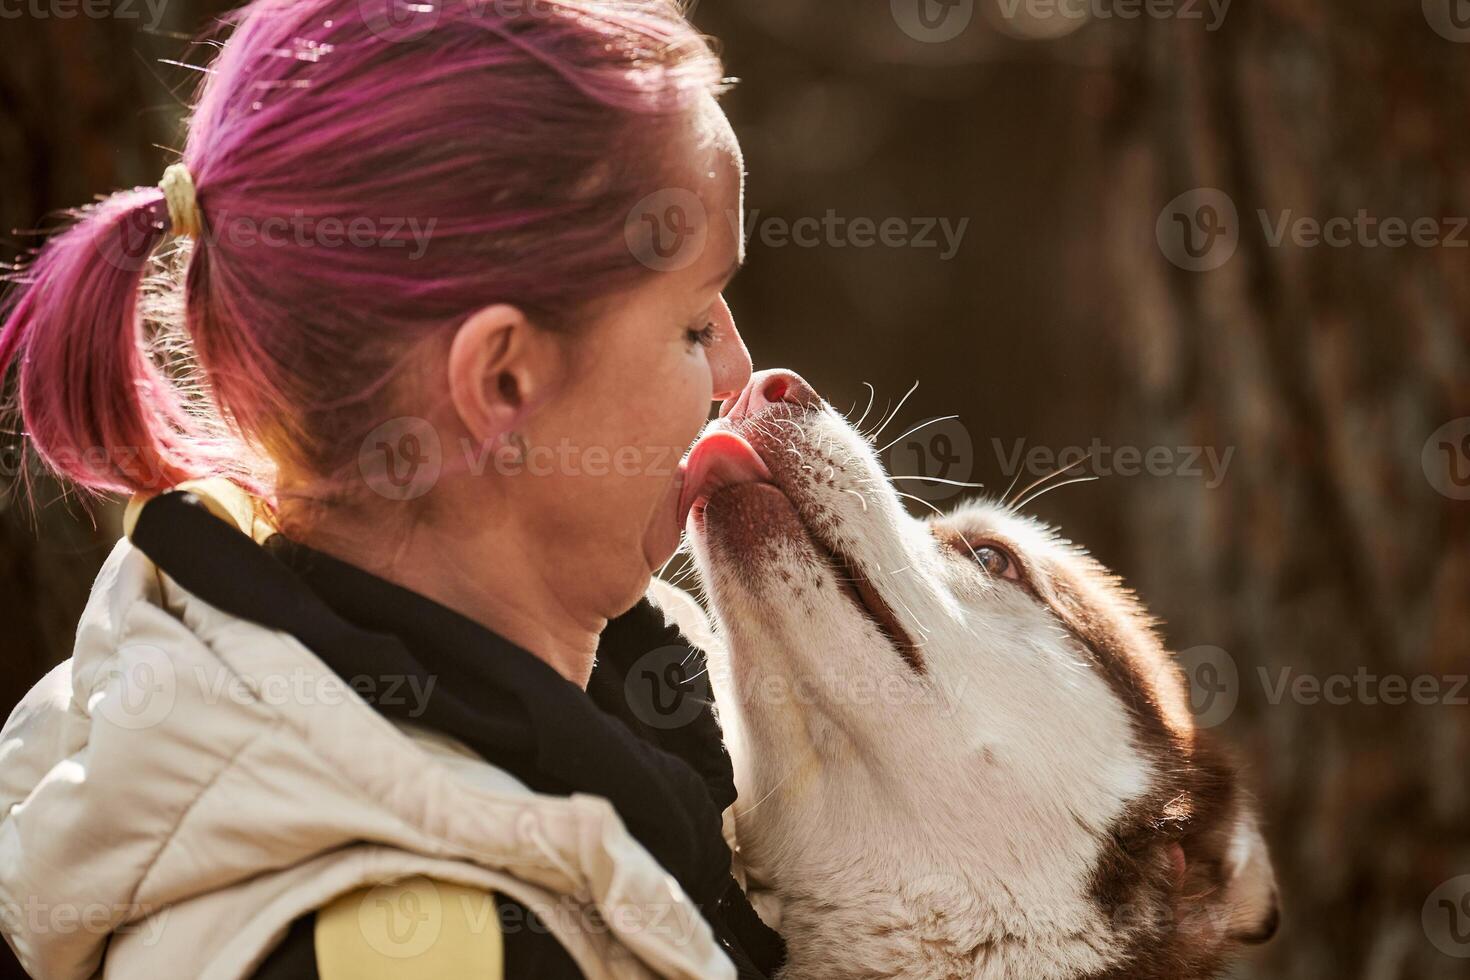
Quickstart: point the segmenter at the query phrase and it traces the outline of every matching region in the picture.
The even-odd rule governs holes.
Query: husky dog
[[[971,503],[946,516],[919,521],[906,512],[867,441],[793,373],[767,371],[756,378],[695,446],[686,462],[681,508],[715,621],[711,675],[741,794],[734,816],[743,869],[772,890],[790,951],[785,980],[833,978],[1069,978],[1149,980],[1214,977],[1237,946],[1262,942],[1274,934],[1278,916],[1274,874],[1252,805],[1219,750],[1192,724],[1186,682],[1139,603],[1099,564],[1037,522],[995,503]]]

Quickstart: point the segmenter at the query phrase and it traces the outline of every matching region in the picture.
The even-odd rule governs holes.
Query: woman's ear
[[[499,439],[522,425],[528,412],[544,402],[563,374],[562,350],[554,335],[533,325],[519,308],[505,304],[496,304],[477,311],[458,328],[450,346],[448,358],[448,390],[459,418],[472,437],[484,443]]]

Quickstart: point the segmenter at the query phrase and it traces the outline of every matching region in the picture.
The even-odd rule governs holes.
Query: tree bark
[[[1470,715],[1454,677],[1470,667],[1470,502],[1441,493],[1421,462],[1434,432],[1470,414],[1470,237],[1453,218],[1470,214],[1470,154],[1463,117],[1470,76],[1470,48],[1434,32],[1417,5],[1348,2],[1240,5],[1214,35],[1182,22],[1154,21],[1130,36],[1119,77],[1125,80],[1104,144],[1114,192],[1109,213],[1117,340],[1137,397],[1125,410],[1149,442],[1235,450],[1227,480],[1213,492],[1187,481],[1156,481],[1134,496],[1128,518],[1136,584],[1166,621],[1174,646],[1214,645],[1227,651],[1237,668],[1239,705],[1225,727],[1254,757],[1285,902],[1284,940],[1268,949],[1261,973],[1276,977],[1451,978],[1466,967],[1427,941],[1425,901],[1450,876],[1469,873]],[[1177,196],[1198,188],[1223,190],[1239,215],[1200,272],[1159,260],[1174,247],[1157,222]],[[1378,221],[1340,246],[1277,237],[1284,220],[1357,218],[1361,210]],[[1431,218],[1447,240],[1433,247],[1384,245],[1384,218]],[[1437,687],[1430,703],[1389,704],[1393,674]],[[1348,675],[1346,703],[1280,681]],[[1204,246],[1201,196],[1178,209]]]

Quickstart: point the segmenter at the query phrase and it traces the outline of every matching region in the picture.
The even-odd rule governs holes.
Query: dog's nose
[[[755,373],[739,395],[724,402],[721,407],[720,416],[734,418],[756,414],[769,406],[786,403],[814,409],[820,402],[820,398],[812,387],[798,374],[784,369],[772,369]]]

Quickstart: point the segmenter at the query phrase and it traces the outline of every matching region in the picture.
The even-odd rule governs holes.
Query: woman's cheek
[[[690,358],[685,370],[672,376],[682,378],[683,384],[667,388],[661,411],[668,425],[660,455],[664,458],[650,475],[656,477],[650,489],[655,501],[644,539],[644,552],[649,568],[656,570],[668,561],[676,551],[683,530],[678,521],[679,500],[682,487],[680,463],[687,450],[704,428],[708,420],[712,403],[711,377],[707,361],[701,356]]]

